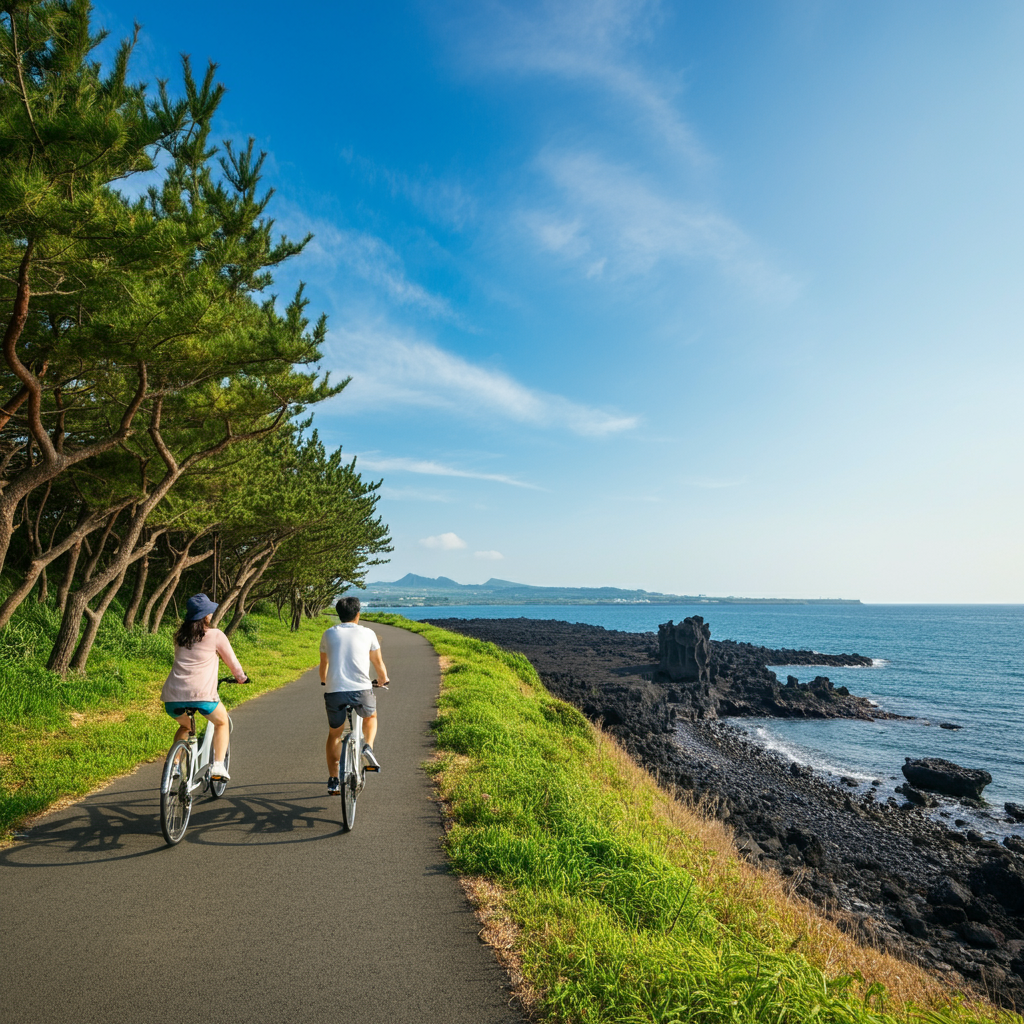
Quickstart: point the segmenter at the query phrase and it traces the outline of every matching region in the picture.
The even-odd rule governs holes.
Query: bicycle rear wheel
[[[210,781],[210,790],[211,798],[218,798],[222,796],[227,788],[228,780],[224,779],[216,779],[211,776]],[[224,758],[225,769],[229,769],[230,763],[230,743]]]
[[[356,741],[350,733],[343,741],[341,761],[342,780],[342,813],[343,823],[346,831],[351,831],[354,826],[359,776],[359,758]]]
[[[166,842],[170,845],[176,845],[185,834],[191,813],[191,795],[189,791],[189,785],[191,778],[191,748],[186,741],[180,740],[173,744],[165,762],[161,783],[161,826]]]

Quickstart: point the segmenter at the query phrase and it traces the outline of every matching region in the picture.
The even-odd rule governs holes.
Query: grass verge
[[[43,667],[60,624],[60,616],[51,606],[26,603],[0,636],[0,841],[8,839],[28,818],[70,798],[79,797],[157,755],[166,753],[175,728],[158,697],[173,659],[174,623],[153,634],[124,630],[117,609],[112,607],[102,626],[85,674],[70,674],[63,679]],[[228,708],[293,680],[317,662],[319,640],[325,622],[305,620],[295,634],[273,614],[250,614],[244,619],[232,642],[242,665],[254,682],[246,687],[222,686],[221,697]]]
[[[396,616],[379,614],[366,617],[425,635],[442,659],[443,683],[436,725],[439,757],[430,767],[450,817],[446,845],[453,865],[483,913],[485,923],[535,1019],[568,1024],[724,1022],[916,1022],[1021,1021],[1018,1016],[964,1000],[914,965],[860,946],[787,889],[782,877],[749,866],[737,855],[726,828],[669,795],[573,707],[549,696],[525,656]]]

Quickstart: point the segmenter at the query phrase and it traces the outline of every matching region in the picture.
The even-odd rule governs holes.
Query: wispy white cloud
[[[467,543],[454,532],[449,532],[438,535],[422,538],[419,542],[422,546],[430,549],[451,550],[463,549],[467,547]]]
[[[542,0],[536,3],[475,2],[465,22],[463,58],[471,67],[484,71],[556,76],[570,81],[591,83],[624,105],[660,139],[698,168],[712,162],[709,155],[673,103],[680,82],[656,80],[633,50],[636,43],[649,39],[661,16],[658,0]]]
[[[484,551],[478,551],[473,554],[478,559],[492,561],[503,560],[504,558],[503,554],[495,550],[488,550]]]
[[[400,457],[380,457],[371,453],[359,456],[358,460],[360,467],[375,472],[406,472],[431,476],[451,477],[484,480],[528,489],[541,490],[538,486],[506,475],[466,470],[429,460],[422,460]]]
[[[417,337],[401,337],[386,326],[370,324],[332,332],[329,342],[332,362],[338,370],[355,378],[345,393],[344,407],[349,411],[388,403],[448,409],[454,412],[547,427],[564,428],[578,435],[600,437],[632,429],[638,422],[638,417],[594,408],[555,394],[529,388],[502,372],[480,366]]]
[[[281,225],[289,235],[299,237],[312,232],[313,238],[303,253],[304,267],[316,267],[321,272],[333,272],[342,269],[357,276],[381,293],[385,299],[398,305],[418,308],[433,318],[459,323],[463,320],[446,298],[430,291],[408,277],[401,256],[384,240],[372,234],[341,227],[325,219],[312,217],[293,205],[282,202]]]
[[[715,161],[682,113],[680,73],[656,57],[648,44],[671,11],[658,0],[472,0],[455,26],[464,64],[477,73],[551,77],[597,90],[599,108],[581,116],[577,103],[570,103],[573,119],[565,132],[577,138],[589,131],[588,151],[543,148],[537,163],[556,194],[528,204],[522,219],[539,247],[577,265],[585,278],[614,280],[647,275],[660,264],[711,264],[755,295],[773,302],[791,302],[800,285],[768,257],[742,228],[707,199],[700,183]],[[643,160],[642,174],[628,165]],[[612,158],[595,155],[601,150],[617,154]],[[616,126],[611,135],[601,127],[608,123]]]
[[[796,281],[761,257],[754,242],[731,220],[705,206],[684,200],[632,168],[612,163],[592,153],[545,150],[537,164],[559,191],[563,203],[549,216],[534,210],[524,216],[527,227],[542,248],[568,259],[581,262],[588,277],[609,273],[618,276],[647,274],[659,262],[698,261],[711,262],[761,296],[786,302],[794,297],[799,287]]]
[[[382,183],[393,197],[401,197],[415,206],[432,221],[460,230],[475,217],[477,210],[477,200],[460,181],[449,178],[438,178],[425,173],[415,176],[394,170],[347,149],[342,154],[343,158],[357,169],[361,176],[372,183]]]
[[[432,490],[416,488],[401,488],[384,485],[379,489],[379,493],[382,498],[398,501],[416,501],[440,503],[453,503],[456,499],[454,495]]]

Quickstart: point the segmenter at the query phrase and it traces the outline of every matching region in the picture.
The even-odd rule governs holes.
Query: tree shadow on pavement
[[[0,851],[0,866],[29,868],[50,867],[72,867],[171,852],[161,835],[159,805],[152,790],[116,794],[116,798],[91,799],[66,809],[28,829],[15,845]],[[326,816],[324,805],[328,798],[322,795],[300,797],[291,793],[296,789],[308,795],[310,784],[301,783],[268,793],[266,789],[253,787],[251,794],[235,788],[216,800],[199,795],[195,798],[190,823],[182,844],[235,845],[294,843],[329,839],[343,832],[338,806],[337,817]]]

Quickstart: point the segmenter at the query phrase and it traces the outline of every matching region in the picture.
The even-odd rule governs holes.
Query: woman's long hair
[[[191,621],[184,621],[175,633],[174,640],[175,644],[186,649],[191,649],[195,643],[201,641],[206,632],[205,619],[199,619]]]

